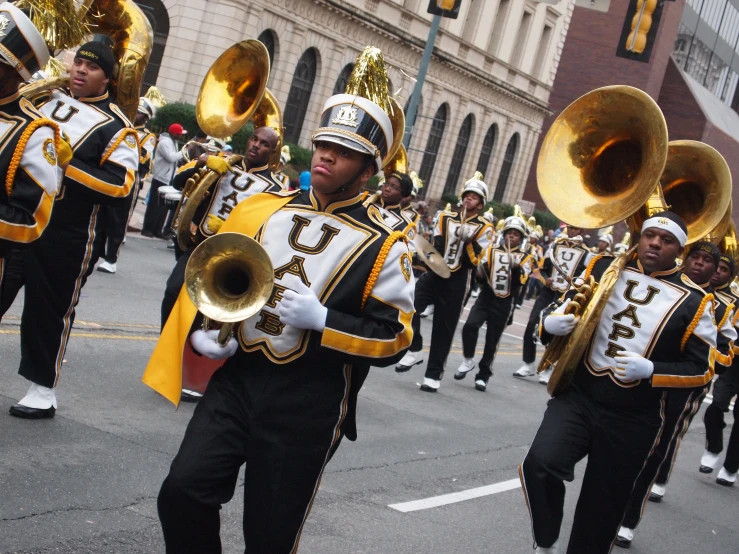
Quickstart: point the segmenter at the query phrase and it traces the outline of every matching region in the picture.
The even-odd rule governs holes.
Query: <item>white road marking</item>
[[[510,490],[516,489],[521,487],[520,480],[517,478],[506,481],[490,485],[434,497],[402,503],[389,505],[388,507],[404,513],[437,507],[487,496]]]

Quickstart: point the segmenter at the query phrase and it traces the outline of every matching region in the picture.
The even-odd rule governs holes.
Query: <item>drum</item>
[[[164,206],[168,209],[176,209],[179,204],[182,194],[179,190],[174,192],[169,193],[163,196],[163,202]]]

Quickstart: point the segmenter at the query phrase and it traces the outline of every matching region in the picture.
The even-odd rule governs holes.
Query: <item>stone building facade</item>
[[[439,199],[444,192],[456,193],[476,169],[482,171],[496,200],[512,203],[520,199],[544,118],[549,114],[548,101],[575,0],[560,0],[554,4],[528,0],[463,0],[458,20],[444,19],[436,41],[409,150],[410,164],[427,183],[423,195],[430,200]],[[158,86],[169,100],[195,101],[203,76],[217,56],[236,41],[256,37],[267,45],[273,61],[268,85],[283,109],[286,140],[308,147],[325,99],[343,87],[356,57],[366,44],[383,49],[396,99],[405,107],[413,88],[432,17],[426,13],[427,3],[417,0],[146,0],[136,0],[149,17],[155,30],[155,47],[145,81]]]

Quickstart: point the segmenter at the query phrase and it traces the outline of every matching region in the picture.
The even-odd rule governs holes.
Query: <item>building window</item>
[[[285,107],[283,119],[285,129],[284,136],[285,142],[298,143],[315,79],[317,64],[317,54],[314,48],[307,49],[298,61]]]
[[[154,86],[157,80],[170,28],[169,18],[167,10],[161,0],[136,0],[136,4],[140,7],[151,24],[154,35],[153,47],[145,71],[141,90],[143,94],[150,86]]]
[[[524,12],[519,27],[512,56],[511,63],[512,66],[520,68],[524,53],[526,49],[526,45],[533,17],[532,13]]]
[[[539,43],[533,68],[531,74],[534,78],[542,80],[542,76],[541,73],[547,59],[552,35],[552,27],[548,25],[545,25]]]
[[[519,136],[516,132],[511,138],[506,149],[502,165],[493,200],[498,202],[502,202],[508,182],[510,174],[517,152],[519,140]]]
[[[500,0],[495,18],[494,24],[490,40],[489,50],[489,54],[496,55],[506,28],[506,19],[507,21],[510,5],[510,0]]]
[[[444,189],[444,193],[455,193],[457,186],[461,170],[465,159],[470,137],[472,133],[474,122],[474,116],[469,113],[462,123],[453,155]]]
[[[275,33],[270,29],[264,31],[258,36],[257,40],[263,44],[266,48],[269,54],[270,66],[274,68],[274,63],[276,46]]]
[[[433,119],[422,161],[419,176],[426,185],[421,190],[421,196],[425,196],[433,172],[441,141],[442,140],[446,124],[448,112],[448,105],[445,103],[439,107]]]
[[[346,86],[352,71],[355,65],[350,63],[345,66],[340,73],[335,84],[333,91],[334,95],[338,94],[342,94],[345,92]]]
[[[497,136],[497,124],[492,124],[488,130],[484,138],[476,170],[485,175],[487,174],[488,167],[493,153]]]

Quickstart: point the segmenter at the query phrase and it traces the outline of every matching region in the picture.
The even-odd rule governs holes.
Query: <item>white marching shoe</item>
[[[524,363],[518,370],[513,373],[513,376],[523,378],[532,376],[536,375],[535,363]]]
[[[473,370],[475,367],[475,363],[473,358],[464,358],[463,362],[459,366],[454,376],[454,380],[461,380],[465,378],[466,374]]]
[[[477,379],[475,382],[475,389],[482,392],[485,392],[486,390],[487,383],[482,379]]]
[[[55,393],[55,388],[49,388],[32,383],[26,395],[16,404],[9,409],[9,413],[16,417],[27,419],[36,419],[53,418],[57,407],[57,401]]]
[[[666,491],[666,486],[654,483],[651,488],[648,498],[649,502],[660,503],[664,495]]]
[[[425,318],[430,316],[434,314],[434,306],[433,304],[428,306],[427,307],[420,315],[421,318]]]
[[[705,450],[700,462],[699,472],[707,474],[711,474],[718,464],[719,463],[720,453],[713,453],[707,450]]]
[[[108,262],[104,260],[98,264],[97,271],[112,274],[116,274],[116,264]]]
[[[618,530],[617,536],[615,541],[615,545],[624,548],[630,548],[634,535],[633,529],[622,526]]]
[[[415,353],[408,351],[398,363],[396,366],[395,371],[399,373],[407,372],[414,366],[423,363],[423,357],[419,354],[417,357]]]
[[[727,471],[724,467],[722,467],[716,479],[716,483],[723,486],[732,486],[736,483],[737,479],[737,473],[731,473]]]
[[[553,371],[552,367],[540,373],[539,379],[538,383],[545,385],[547,385],[553,372]]]
[[[420,387],[420,390],[427,392],[431,392],[433,393],[437,392],[440,387],[441,381],[432,379],[425,377],[423,383]]]
[[[472,291],[471,296],[473,298],[478,298],[479,294],[479,289],[475,289],[477,290]]]
[[[537,546],[536,550],[536,554],[559,554],[560,550],[560,543],[558,538],[551,547],[545,547]]]

